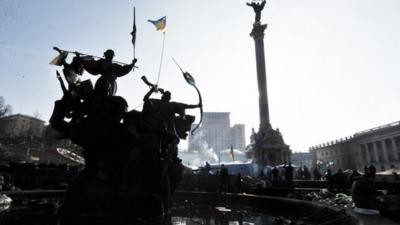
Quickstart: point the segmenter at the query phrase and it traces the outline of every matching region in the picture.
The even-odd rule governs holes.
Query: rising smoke
[[[196,132],[196,134],[192,136],[191,147],[190,152],[180,152],[178,157],[182,158],[183,163],[188,165],[197,167],[206,165],[205,164],[205,162],[213,163],[217,163],[219,159],[217,153],[215,152],[213,148],[210,148],[206,140],[205,135],[205,131],[204,131],[200,129]]]

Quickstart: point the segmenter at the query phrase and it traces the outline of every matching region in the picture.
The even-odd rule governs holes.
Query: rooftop
[[[15,114],[13,115],[2,117],[0,119],[1,120],[11,119],[20,117],[29,119],[39,121],[37,122],[45,123],[45,121],[44,121],[32,116],[20,114]]]

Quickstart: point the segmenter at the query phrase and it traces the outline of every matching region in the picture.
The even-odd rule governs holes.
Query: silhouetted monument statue
[[[97,81],[95,85],[94,91],[95,95],[106,96],[115,95],[117,88],[116,79],[129,73],[132,69],[136,63],[136,59],[133,60],[131,64],[125,65],[120,65],[116,63],[113,63],[113,59],[115,54],[112,49],[109,49],[104,52],[104,59],[94,60],[95,59],[89,60],[81,60],[84,69],[88,72],[93,75],[101,75]],[[79,53],[78,56],[79,59]]]
[[[177,143],[179,143],[179,137],[177,131],[175,118],[182,118],[191,120],[193,116],[185,116],[185,109],[190,109],[202,106],[200,105],[189,105],[182,103],[174,102],[170,102],[171,96],[171,92],[163,90],[152,84],[152,87],[148,93],[143,98],[144,103],[143,108],[143,121],[147,124],[143,128],[143,132],[148,133],[152,132],[156,135],[154,139],[158,141],[151,140],[153,144],[161,146],[161,152],[158,152],[156,157],[166,158],[175,161],[179,161],[177,157]],[[161,92],[162,96],[161,99],[154,99],[149,97],[156,92]],[[159,130],[163,133],[154,132]],[[178,114],[178,117],[174,116]]]
[[[59,62],[58,65],[62,65],[63,67],[63,74],[68,84],[68,88],[70,92],[74,91],[72,89],[79,85],[81,81],[79,76],[82,76],[83,72],[83,66],[78,59],[78,57],[74,57],[71,63],[67,63],[66,60],[68,53],[59,49],[60,48],[54,47],[54,50],[58,51],[61,57],[62,57]]]
[[[183,167],[177,153],[177,146],[180,140],[186,138],[194,120],[194,116],[185,114],[185,109],[198,107],[202,104],[192,105],[170,101],[171,94],[153,85],[150,91],[144,96],[144,106],[142,112],[134,110],[128,111],[128,105],[125,99],[119,96],[114,96],[115,78],[129,72],[134,65],[136,59],[129,65],[122,66],[113,64],[106,50],[105,59],[96,61],[86,60],[78,61],[85,70],[101,74],[95,88],[90,89],[86,95],[74,96],[65,88],[61,76],[57,75],[63,90],[63,97],[55,102],[53,113],[50,119],[50,125],[60,133],[60,138],[68,138],[84,149],[85,166],[84,170],[69,189],[63,205],[60,210],[60,224],[133,224],[138,220],[151,220],[150,224],[159,224],[163,219],[163,215],[168,214],[170,207],[170,197],[180,180],[183,172]],[[162,99],[150,99],[151,94],[159,91],[163,93]]]
[[[255,23],[260,23],[261,17],[261,13],[266,3],[266,0],[262,0],[261,4],[254,1],[250,3],[246,3],[247,5],[252,7],[255,13]]]
[[[264,32],[267,27],[267,24],[261,24],[261,12],[265,5],[265,0],[260,3],[256,3],[256,0],[246,5],[253,7],[256,14],[255,22],[253,24],[253,28],[250,35],[254,39],[255,43],[258,88],[259,92],[259,108],[260,124],[259,131],[251,135],[252,143],[247,148],[247,156],[254,159],[255,162],[261,166],[272,165],[272,166],[282,164],[290,161],[290,156],[291,152],[288,145],[285,144],[282,136],[278,129],[274,130],[270,124],[269,111],[267,92],[267,86],[265,62],[264,47]]]

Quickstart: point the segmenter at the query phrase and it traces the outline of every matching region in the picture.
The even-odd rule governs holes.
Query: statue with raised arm
[[[255,3],[257,2],[253,0],[251,3],[246,3],[247,5],[252,7],[256,15],[255,16],[255,23],[260,23],[261,17],[261,12],[263,9],[266,3],[266,0],[262,0],[262,2],[260,3]]]
[[[104,52],[104,58],[97,60],[92,59],[92,60],[79,60],[82,64],[84,69],[88,72],[93,75],[101,75],[99,79],[96,82],[94,89],[94,96],[114,96],[117,89],[116,78],[124,76],[132,70],[136,63],[137,59],[133,59],[131,64],[127,64],[121,65],[113,61],[115,54],[112,49],[109,49]],[[79,52],[77,55],[79,59]]]

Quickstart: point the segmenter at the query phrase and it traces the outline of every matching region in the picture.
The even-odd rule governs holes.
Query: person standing
[[[241,173],[239,172],[236,177],[235,184],[236,190],[238,193],[242,192],[242,181],[243,183]]]
[[[288,188],[292,189],[293,187],[293,168],[291,164],[291,162],[288,162],[290,163],[286,166],[285,167],[285,179],[287,183]]]
[[[334,176],[332,174],[331,170],[329,169],[327,169],[327,171],[325,175],[325,179],[327,183],[328,189],[331,193],[333,190],[334,185],[335,187],[335,183]]]
[[[309,170],[308,169],[306,165],[304,165],[303,168],[303,176],[305,180],[310,180],[311,179],[311,175]]]
[[[322,176],[317,167],[315,169],[314,167],[313,174],[314,176],[314,180],[320,181]]]
[[[375,179],[376,175],[376,169],[372,163],[368,169],[370,174],[370,177],[374,179]]]
[[[277,168],[275,167],[277,166],[274,166],[271,172],[272,174],[272,181],[275,182],[277,181],[279,176],[279,172]]]
[[[347,181],[346,177],[342,171],[342,169],[338,169],[336,173],[334,175],[334,179],[336,182],[336,186],[338,190],[338,192],[342,192],[341,193],[345,192],[346,186],[346,179]]]
[[[352,173],[349,177],[348,181],[350,185],[350,187],[351,187],[353,183],[356,178],[361,176],[361,174],[356,170],[358,169],[354,169],[353,168]]]
[[[226,193],[228,189],[229,176],[229,172],[227,168],[226,168],[224,164],[221,164],[220,173],[220,193]]]

